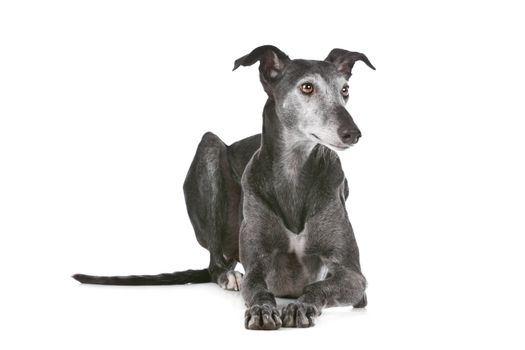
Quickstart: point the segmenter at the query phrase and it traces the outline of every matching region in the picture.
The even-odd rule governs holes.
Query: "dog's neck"
[[[272,171],[275,176],[282,177],[293,183],[298,183],[299,176],[316,144],[315,142],[303,138],[297,130],[291,130],[283,125],[275,108],[275,102],[269,98],[265,105],[263,113],[263,124],[262,141],[260,151],[261,156],[267,158],[272,165]]]
[[[263,128],[261,145],[258,157],[264,166],[259,168],[271,186],[266,187],[269,203],[277,210],[285,225],[290,231],[298,234],[304,230],[309,207],[313,203],[307,199],[311,189],[326,181],[332,176],[342,176],[342,171],[325,172],[330,163],[325,160],[331,158],[331,154],[328,148],[318,147],[317,143],[306,139],[296,130],[291,130],[284,125],[276,110],[274,101],[269,99],[265,106],[263,114]]]

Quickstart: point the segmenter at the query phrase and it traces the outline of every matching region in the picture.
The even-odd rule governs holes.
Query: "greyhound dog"
[[[157,275],[107,276],[73,275],[81,283],[124,285],[151,285],[214,282],[229,290],[240,290],[246,305],[245,328],[271,330],[282,327],[310,327],[325,307],[348,305],[358,308],[366,307],[366,280],[361,271],[358,248],[345,206],[348,195],[348,185],[336,152],[347,149],[358,142],[362,134],[345,108],[348,97],[348,82],[355,62],[359,60],[375,69],[364,54],[340,49],[333,49],[324,61],[291,59],[278,48],[266,44],[235,61],[234,69],[259,62],[260,80],[268,98],[263,111],[263,134],[254,135],[228,146],[212,133],[204,133],[184,183],[184,192],[188,212],[198,243],[210,252],[210,263],[208,269],[183,271]],[[276,303],[275,296],[298,299],[279,310]],[[245,276],[233,269],[239,261],[245,269]]]

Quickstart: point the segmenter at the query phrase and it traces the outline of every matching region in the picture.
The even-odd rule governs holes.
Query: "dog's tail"
[[[204,269],[200,270],[189,270],[170,273],[166,273],[155,275],[141,275],[119,276],[96,276],[81,274],[76,274],[71,277],[82,283],[87,284],[116,285],[126,285],[130,286],[145,285],[176,285],[192,283],[204,283],[211,282],[211,277],[208,269]]]

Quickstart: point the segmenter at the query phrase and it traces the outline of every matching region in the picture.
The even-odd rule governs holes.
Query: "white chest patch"
[[[288,253],[294,253],[298,256],[296,257],[302,258],[304,255],[305,248],[307,237],[307,233],[306,229],[304,230],[298,234],[293,233],[289,231],[287,232],[289,241],[289,248]]]

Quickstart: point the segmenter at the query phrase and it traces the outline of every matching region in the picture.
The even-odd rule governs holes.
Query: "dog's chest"
[[[284,233],[288,241],[288,247],[280,247],[275,250],[272,259],[272,267],[268,273],[266,282],[271,292],[280,297],[297,297],[301,295],[304,287],[307,285],[323,279],[326,277],[328,271],[321,258],[317,255],[311,253],[309,248],[310,238],[310,234],[306,228],[298,234],[285,229]]]
[[[307,241],[307,234],[304,230],[298,234],[296,234],[286,229],[286,233],[289,243],[288,254],[294,254],[300,259],[304,257],[305,252],[305,248]]]

